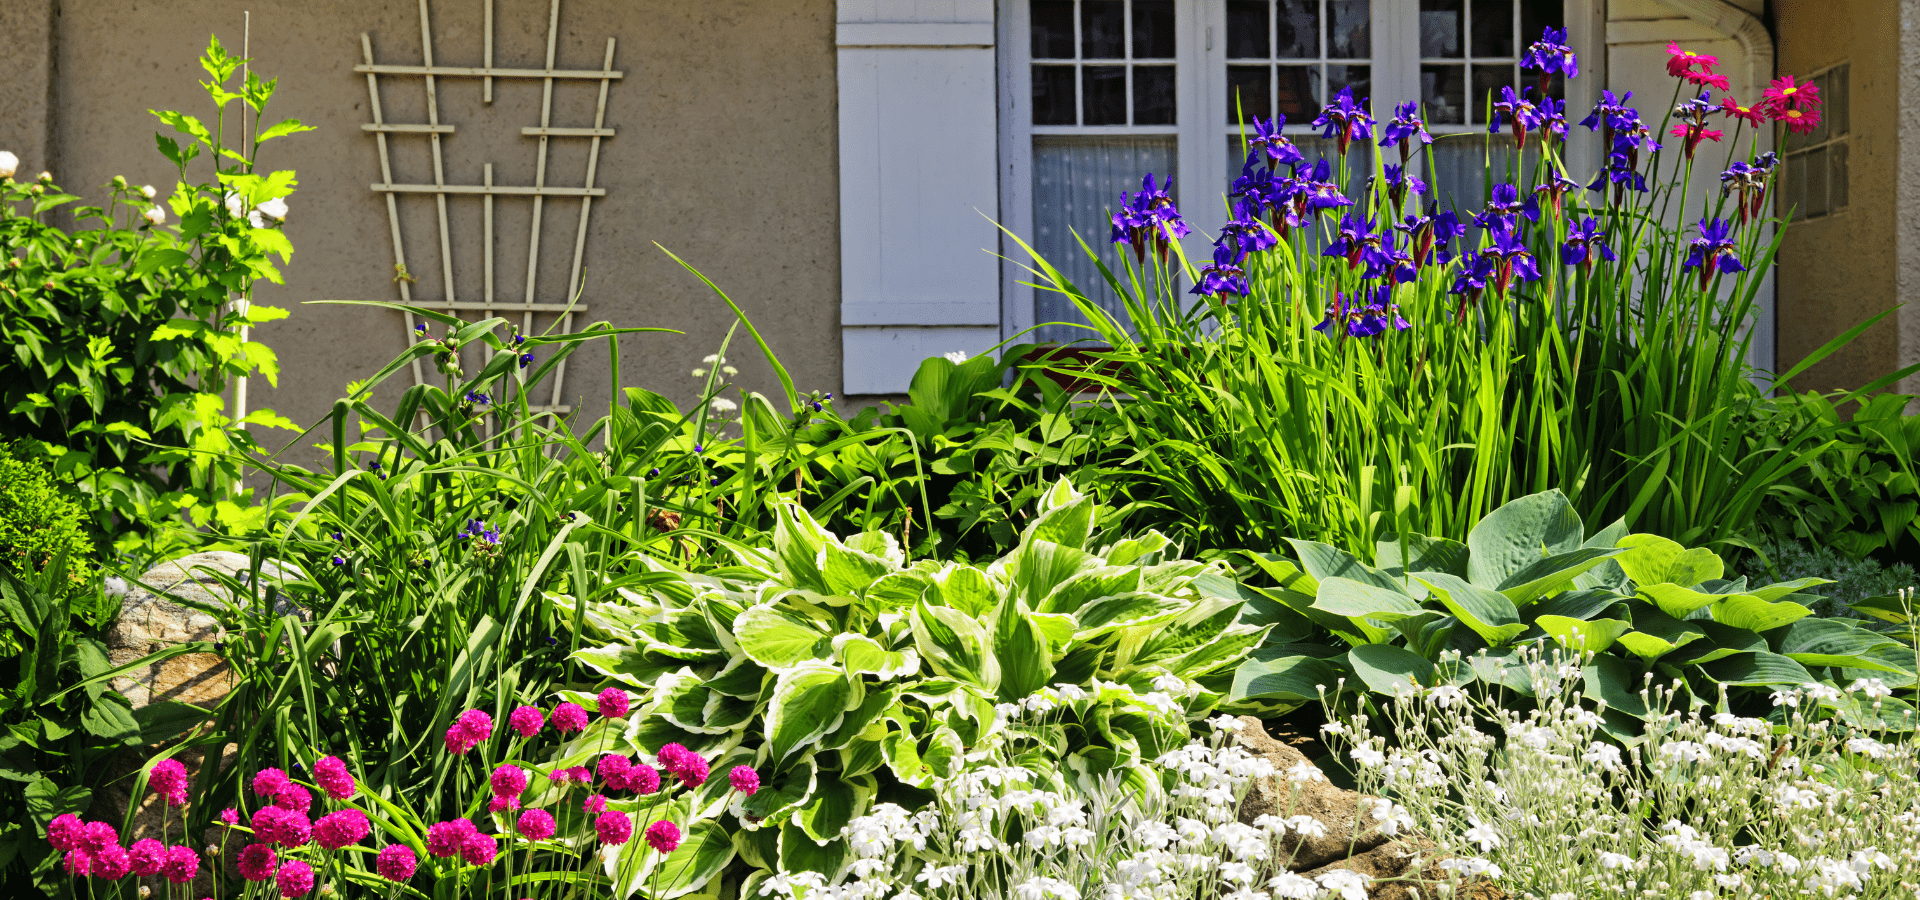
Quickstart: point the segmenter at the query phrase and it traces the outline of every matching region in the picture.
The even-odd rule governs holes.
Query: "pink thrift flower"
[[[675,774],[683,785],[689,788],[696,788],[705,783],[710,773],[708,763],[702,758],[696,755],[688,754],[683,760],[681,768]]]
[[[570,773],[571,779],[574,783],[587,784],[591,783],[591,774],[585,766],[577,766],[567,770]]]
[[[297,785],[289,785],[274,795],[274,805],[282,809],[305,814],[311,809],[312,799],[311,791]]]
[[[661,782],[660,773],[652,767],[644,764],[638,764],[628,770],[625,787],[641,795],[650,795],[659,789]]]
[[[230,827],[237,826],[239,821],[239,816],[238,811],[234,808],[230,807],[225,809],[218,815],[221,822]]]
[[[630,709],[629,698],[624,690],[616,687],[610,687],[603,690],[598,696],[598,711],[603,718],[615,719],[625,717]]]
[[[251,782],[251,787],[254,793],[263,798],[270,798],[275,796],[282,790],[291,785],[291,781],[283,770],[276,768],[266,768],[259,771]]]
[[[353,796],[356,790],[356,784],[344,761],[335,756],[326,756],[317,761],[313,768],[316,784],[331,798],[337,800],[346,800]]]
[[[130,858],[128,852],[116,843],[103,848],[99,853],[93,855],[92,864],[92,876],[108,880],[116,880],[128,875],[130,868]]]
[[[389,881],[402,882],[409,880],[416,872],[417,858],[412,847],[402,844],[394,844],[383,848],[377,856],[376,867],[378,874]]]
[[[438,823],[429,828],[426,843],[427,852],[434,857],[447,858],[459,854],[467,835],[478,832],[472,822],[464,818]]]
[[[556,830],[556,821],[550,813],[542,809],[530,809],[521,813],[517,821],[517,830],[529,840],[543,841],[553,836]]]
[[[281,820],[290,813],[275,806],[267,806],[253,813],[250,820],[250,826],[257,840],[270,844],[280,843],[279,836]]]
[[[159,874],[164,867],[167,855],[167,847],[158,840],[149,838],[137,841],[132,845],[129,855],[129,871],[137,877],[149,877]]]
[[[661,768],[670,773],[676,773],[684,763],[684,758],[694,755],[682,745],[677,743],[670,743],[661,747],[656,756]]]
[[[552,714],[552,723],[557,730],[564,734],[582,731],[588,724],[588,716],[584,708],[575,703],[564,702],[556,706]]]
[[[78,877],[84,877],[91,874],[92,864],[92,856],[86,849],[76,848],[66,852],[64,858],[65,871],[71,876]]]
[[[492,733],[493,724],[491,718],[485,713],[477,709],[469,709],[461,714],[454,724],[447,730],[446,741],[449,750],[457,754],[464,754],[489,738]]]
[[[732,789],[744,795],[751,795],[757,792],[760,786],[760,778],[756,770],[751,767],[742,765],[734,767],[729,774],[729,781]]]
[[[519,797],[508,795],[495,795],[489,802],[489,811],[496,813],[519,809],[521,803]]]
[[[287,811],[279,820],[278,841],[282,846],[290,848],[303,846],[311,840],[312,826],[308,816],[300,812]]]
[[[623,789],[626,785],[628,774],[632,767],[631,761],[626,757],[613,754],[606,754],[600,758],[596,768],[601,782],[613,790]]]
[[[608,802],[605,796],[597,794],[591,794],[583,801],[583,810],[590,814],[598,814],[606,812],[608,807]]]
[[[529,779],[525,769],[509,764],[503,764],[495,769],[490,777],[490,786],[493,794],[497,796],[518,796],[526,790]]]
[[[468,865],[485,866],[493,862],[497,853],[497,841],[494,836],[480,833],[476,830],[465,837],[460,848],[462,858]]]
[[[177,759],[165,759],[153,765],[148,774],[148,785],[169,804],[177,807],[187,802],[188,780],[184,765]]]
[[[593,824],[600,841],[605,844],[618,845],[626,843],[632,837],[632,824],[625,814],[610,811],[600,813]]]
[[[312,867],[306,862],[299,860],[290,860],[281,865],[277,873],[276,882],[280,895],[288,900],[306,895],[313,889],[315,879]]]
[[[199,856],[189,846],[175,845],[168,850],[166,862],[162,872],[167,881],[176,884],[184,884],[192,881],[199,870]]]
[[[665,820],[657,821],[647,828],[645,838],[648,844],[657,851],[664,854],[672,852],[680,845],[682,838],[681,830],[673,823]]]
[[[370,824],[366,814],[356,809],[345,809],[322,816],[312,827],[315,841],[330,850],[338,850],[357,843],[369,834]]]
[[[56,817],[48,826],[48,839],[54,849],[63,852],[78,848],[85,832],[85,824],[77,815],[69,813]]]
[[[277,856],[272,847],[265,843],[255,843],[247,846],[239,853],[238,864],[239,872],[245,880],[253,882],[265,881],[272,878],[278,861]]]
[[[106,847],[118,844],[120,838],[115,828],[105,821],[88,822],[80,841],[80,847],[91,853],[98,853]]]
[[[531,738],[541,729],[544,719],[540,710],[532,706],[519,706],[509,716],[508,725],[523,738]]]

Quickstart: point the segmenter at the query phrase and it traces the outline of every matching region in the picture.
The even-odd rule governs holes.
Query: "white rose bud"
[[[10,178],[18,169],[19,161],[16,155],[8,151],[0,151],[0,178]]]
[[[37,176],[37,180],[43,183],[52,183],[53,177],[49,171],[43,171]]]
[[[140,192],[143,198],[150,200],[154,199],[157,193],[154,187],[150,185],[141,186]]]
[[[256,210],[267,218],[276,221],[284,221],[288,214],[288,204],[281,198],[275,198],[259,205]]]
[[[166,220],[166,213],[162,208],[156,205],[149,208],[143,213],[143,217],[150,225],[157,226],[163,224]]]

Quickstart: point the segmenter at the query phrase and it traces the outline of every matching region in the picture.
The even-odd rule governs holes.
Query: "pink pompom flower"
[[[756,770],[751,767],[742,765],[734,767],[729,774],[729,782],[733,790],[744,795],[751,795],[757,792],[760,786],[760,778]]]
[[[674,774],[683,785],[689,788],[697,788],[705,783],[710,773],[709,765],[704,759],[696,755],[689,754],[682,760],[682,765]]]
[[[440,858],[448,858],[459,854],[467,836],[478,832],[472,822],[466,819],[458,819],[429,826],[426,847],[428,854]]]
[[[445,742],[448,750],[456,754],[465,754],[489,738],[492,733],[492,719],[485,713],[476,709],[468,709],[446,731]]]
[[[285,810],[301,813],[308,813],[311,808],[312,798],[311,792],[304,787],[289,784],[274,795],[274,805]]]
[[[601,691],[597,698],[599,714],[604,718],[612,719],[623,718],[628,714],[630,706],[626,692],[622,688],[610,687]]]
[[[279,867],[276,878],[276,884],[281,896],[289,900],[306,895],[313,889],[315,878],[312,867],[306,862],[299,860],[289,860]]]
[[[57,817],[50,823],[47,830],[49,843],[58,851],[65,852],[78,848],[85,833],[85,824],[77,815],[69,813]]]
[[[278,819],[277,841],[281,846],[291,848],[304,846],[311,840],[312,832],[311,822],[306,814],[294,811],[284,811],[284,815]]]
[[[606,812],[608,807],[608,801],[604,795],[596,794],[590,794],[583,802],[583,810],[590,814],[600,814]]]
[[[600,842],[604,844],[619,845],[626,843],[632,837],[632,823],[625,814],[611,811],[599,813],[595,820],[594,827]]]
[[[219,818],[222,823],[229,827],[237,826],[239,821],[239,815],[238,810],[232,807],[228,807],[219,814]]]
[[[68,875],[75,877],[85,877],[91,874],[92,866],[92,854],[81,848],[76,848],[66,852],[63,858],[64,867]]]
[[[508,720],[508,725],[523,738],[531,738],[540,730],[544,722],[543,714],[537,707],[523,705],[513,710],[510,714]]]
[[[650,795],[658,791],[662,780],[659,772],[652,767],[644,764],[638,764],[628,770],[624,787],[641,795]]]
[[[492,793],[496,796],[518,796],[526,790],[529,780],[527,772],[518,766],[507,764],[499,765],[492,773],[489,780]]]
[[[271,798],[275,796],[287,787],[291,785],[291,781],[283,770],[276,768],[266,768],[259,771],[251,781],[251,788],[256,795],[265,798]]]
[[[646,841],[655,850],[663,854],[672,852],[680,845],[682,838],[681,830],[672,821],[660,820],[649,826],[645,834]]]
[[[403,882],[412,878],[416,870],[417,858],[415,852],[409,845],[395,844],[383,848],[376,857],[376,870],[381,877],[394,882]]]
[[[272,878],[278,861],[276,853],[271,846],[265,843],[253,843],[241,850],[238,860],[238,869],[244,879],[253,882],[267,881]]]
[[[496,795],[489,802],[489,811],[495,813],[506,812],[519,809],[521,805],[520,797]]]
[[[149,877],[159,874],[165,865],[167,850],[166,846],[159,840],[149,838],[136,841],[132,846],[129,853],[129,868],[131,873],[137,877]]]
[[[328,756],[320,759],[314,765],[315,783],[333,800],[346,800],[352,797],[356,790],[356,784],[345,762],[336,756]]]
[[[188,778],[183,764],[177,759],[166,759],[154,764],[148,774],[148,784],[168,805],[178,806],[186,804],[188,789]]]
[[[497,841],[494,836],[480,833],[476,830],[466,835],[460,847],[461,858],[469,865],[486,866],[493,862],[497,853]]]
[[[689,750],[679,743],[668,743],[660,748],[656,754],[656,758],[662,768],[669,773],[676,773],[684,763],[685,758],[693,755]]]
[[[339,850],[357,843],[369,834],[370,824],[365,813],[357,809],[345,809],[322,816],[312,827],[315,841],[330,850]]]
[[[108,880],[117,880],[127,875],[130,870],[130,859],[128,851],[117,844],[111,844],[92,856],[92,877]]]
[[[577,703],[563,702],[556,706],[552,714],[551,720],[555,728],[563,734],[577,732],[586,728],[589,721],[587,711]]]
[[[103,821],[94,821],[86,824],[80,839],[80,847],[91,853],[98,853],[108,846],[116,845],[119,841],[119,835],[113,826]]]
[[[554,817],[544,809],[530,809],[521,813],[517,821],[517,830],[529,840],[543,841],[553,836],[557,827]]]
[[[632,767],[632,763],[627,757],[614,754],[605,754],[599,760],[596,769],[600,782],[609,788],[617,790],[625,788],[628,775]]]
[[[199,857],[191,848],[183,845],[176,845],[168,849],[166,862],[162,872],[166,880],[174,884],[184,884],[192,881],[198,872],[199,866]]]
[[[577,766],[566,770],[570,775],[572,781],[583,785],[591,783],[592,779],[591,774],[585,766]]]

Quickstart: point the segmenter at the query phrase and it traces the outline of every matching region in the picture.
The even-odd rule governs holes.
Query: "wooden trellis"
[[[587,308],[570,303],[580,295],[582,261],[593,198],[606,195],[595,183],[600,142],[616,133],[604,123],[610,82],[624,76],[612,68],[616,40],[608,37],[602,70],[567,70],[555,69],[560,0],[551,2],[544,69],[495,68],[493,56],[493,0],[484,0],[484,65],[478,68],[435,65],[428,0],[419,0],[423,65],[376,64],[369,35],[362,33],[363,64],[353,70],[366,75],[373,122],[361,127],[376,136],[383,181],[370,187],[385,196],[397,273],[407,271],[396,196],[403,194],[431,194],[436,201],[444,298],[414,300],[409,278],[396,278],[402,303],[447,310],[455,316],[466,310],[488,316],[521,313],[521,333],[532,334],[535,313],[558,314],[562,331],[571,331],[574,315],[585,315]],[[448,184],[444,177],[442,137],[456,132],[456,125],[440,122],[436,78],[482,78],[484,103],[492,103],[495,78],[539,79],[544,84],[539,125],[521,128],[521,135],[539,139],[534,185],[495,185],[492,163],[484,164],[482,185]],[[532,197],[533,205],[525,293],[519,302],[495,299],[493,206],[496,197]],[[565,302],[535,302],[544,202],[549,197],[580,198],[581,206]],[[484,300],[463,302],[456,297],[446,197],[453,194],[482,196],[484,256]],[[427,123],[388,123],[382,113],[379,76],[416,76],[425,79]],[[552,103],[555,80],[599,80],[598,104],[592,128],[552,126]],[[425,135],[431,144],[433,183],[404,185],[393,180],[388,144],[388,135]],[[591,141],[583,188],[547,185],[548,142],[555,138],[584,138]],[[550,403],[534,408],[565,415],[570,409],[561,403],[565,362],[554,371]],[[424,370],[418,358],[411,364],[416,383],[424,383]],[[411,339],[415,323],[409,311],[404,322]]]

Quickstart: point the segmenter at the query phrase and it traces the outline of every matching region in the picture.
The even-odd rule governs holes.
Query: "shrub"
[[[1829,437],[1818,453],[1767,496],[1758,511],[1761,529],[1778,542],[1803,541],[1834,549],[1849,559],[1920,563],[1920,474],[1915,471],[1915,459],[1920,457],[1920,417],[1904,414],[1914,397],[1889,393],[1872,397],[1844,415],[1845,408],[1832,397],[1808,393],[1770,400],[1758,410],[1754,448],[1769,452],[1780,450],[1785,436],[1812,428]]]
[[[1914,569],[1903,562],[1885,566],[1871,556],[1853,559],[1823,544],[1784,538],[1760,544],[1761,555],[1744,560],[1743,568],[1755,584],[1808,578],[1831,582],[1821,591],[1825,596],[1812,605],[1816,612],[1831,616],[1860,617],[1853,607],[1870,598],[1890,596],[1916,585]]]
[[[93,544],[87,529],[89,522],[80,504],[57,485],[50,472],[38,459],[30,458],[11,445],[0,445],[0,567],[21,578],[45,571],[57,557],[65,557],[66,581],[62,594],[84,590],[93,579]]]

